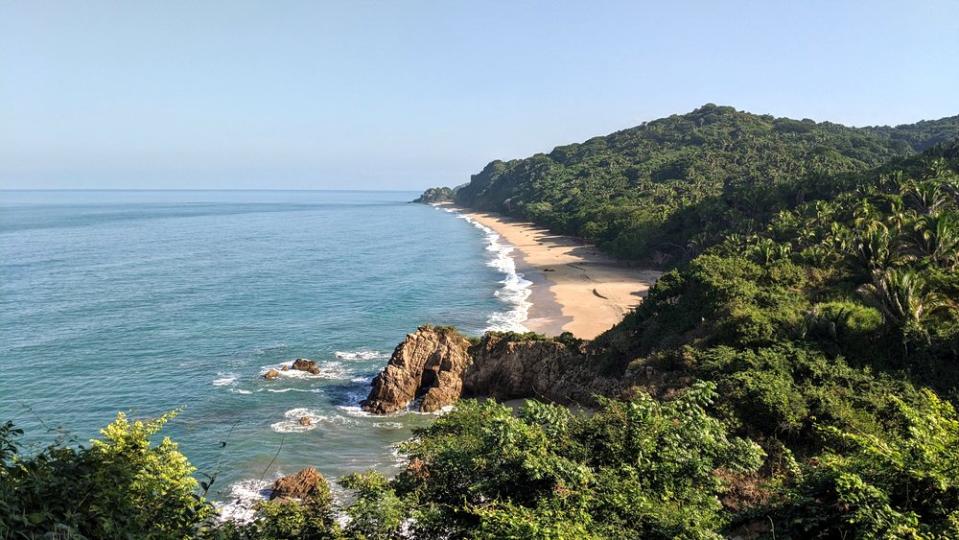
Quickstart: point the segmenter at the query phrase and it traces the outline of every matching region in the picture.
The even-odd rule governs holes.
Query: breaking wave
[[[524,275],[516,270],[515,258],[511,255],[515,248],[502,240],[501,236],[490,228],[477,222],[466,215],[458,214],[459,218],[464,220],[483,231],[487,245],[485,250],[490,253],[490,259],[487,265],[504,274],[504,279],[499,282],[501,286],[494,294],[498,299],[509,307],[505,312],[493,312],[488,318],[486,330],[497,331],[506,331],[525,332],[529,329],[523,324],[528,318],[528,314],[532,304],[528,299],[531,294],[532,282],[524,278]]]

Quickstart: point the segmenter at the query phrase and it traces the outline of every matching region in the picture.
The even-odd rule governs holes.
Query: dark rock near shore
[[[294,360],[290,368],[296,370],[312,373],[310,374],[319,374],[320,371],[315,361],[303,358],[299,358]]]
[[[424,326],[411,334],[397,347],[385,369],[374,379],[369,397],[361,403],[364,410],[378,414],[387,414],[403,409],[420,397],[419,409],[424,412],[431,412],[453,404],[461,397],[491,397],[502,400],[532,398],[563,403],[591,404],[596,394],[611,395],[621,393],[625,388],[623,381],[601,375],[589,361],[585,348],[580,344],[571,345],[557,339],[507,333],[489,332],[474,345],[453,329]]]
[[[462,389],[462,373],[469,362],[467,351],[470,345],[469,341],[453,329],[424,326],[411,334],[395,349],[387,366],[372,382],[372,389],[367,399],[361,403],[364,410],[378,414],[388,414],[402,409],[417,398],[422,398],[420,409],[426,412],[436,411],[458,400]]]
[[[326,480],[314,467],[308,467],[292,475],[286,476],[278,479],[274,482],[270,496],[270,500],[279,499],[302,499],[313,496],[322,495],[328,491]]]
[[[473,361],[463,375],[463,397],[490,397],[500,400],[531,398],[569,404],[593,404],[595,394],[612,395],[621,392],[624,388],[622,381],[600,375],[582,348],[572,347],[556,339],[517,339],[513,334],[487,333],[469,352]]]

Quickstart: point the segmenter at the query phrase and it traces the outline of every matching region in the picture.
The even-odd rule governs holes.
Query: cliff
[[[369,397],[361,404],[365,411],[386,415],[411,405],[422,412],[431,412],[453,404],[461,397],[490,397],[500,400],[531,398],[569,404],[592,404],[595,395],[613,395],[623,392],[626,387],[624,379],[603,376],[592,363],[584,342],[571,340],[565,341],[533,335],[489,332],[473,344],[453,329],[423,326],[398,345],[384,370],[374,379]]]

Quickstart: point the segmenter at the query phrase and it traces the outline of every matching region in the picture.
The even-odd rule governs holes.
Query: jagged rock
[[[279,372],[275,369],[271,369],[267,371],[267,372],[263,374],[263,378],[269,380],[275,379],[279,377]]]
[[[311,418],[307,416],[303,416],[303,417],[298,418],[298,424],[301,426],[310,426],[314,423],[313,422]]]
[[[307,467],[292,475],[286,476],[278,479],[274,482],[270,496],[270,500],[285,498],[303,499],[315,495],[320,495],[325,491],[326,485],[326,481],[322,475],[313,467]]]
[[[299,358],[294,360],[290,368],[296,370],[308,372],[315,375],[321,373],[315,361],[303,358]]]
[[[395,350],[387,366],[374,380],[368,399],[361,403],[364,410],[378,414],[386,414],[402,409],[415,399],[422,397],[419,410],[431,412],[455,403],[460,397],[487,396],[502,400],[525,398],[535,398],[564,403],[593,404],[595,394],[610,395],[621,393],[625,386],[623,381],[601,375],[589,358],[584,346],[547,338],[519,339],[513,334],[487,333],[475,346],[453,329],[424,326],[408,336]]]
[[[593,404],[595,394],[611,395],[620,391],[622,384],[617,380],[599,375],[582,348],[573,347],[553,339],[516,340],[507,334],[487,333],[479,343],[470,349],[472,363],[463,375],[463,395],[468,397],[475,396],[486,396],[501,400],[534,398],[563,403]]]
[[[361,404],[364,410],[379,414],[388,414],[402,409],[415,399],[422,396],[421,411],[432,412],[457,402],[462,391],[462,373],[470,361],[467,351],[470,345],[469,341],[453,329],[424,326],[408,336],[394,351],[385,369],[373,380],[370,395]]]

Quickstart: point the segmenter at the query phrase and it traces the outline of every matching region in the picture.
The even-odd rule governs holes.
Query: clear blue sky
[[[761,113],[863,125],[904,123],[959,114],[959,1],[795,1],[609,2],[321,1],[88,1],[0,0],[0,188],[319,188],[410,189],[462,183],[491,159],[521,157],[713,102]]]

